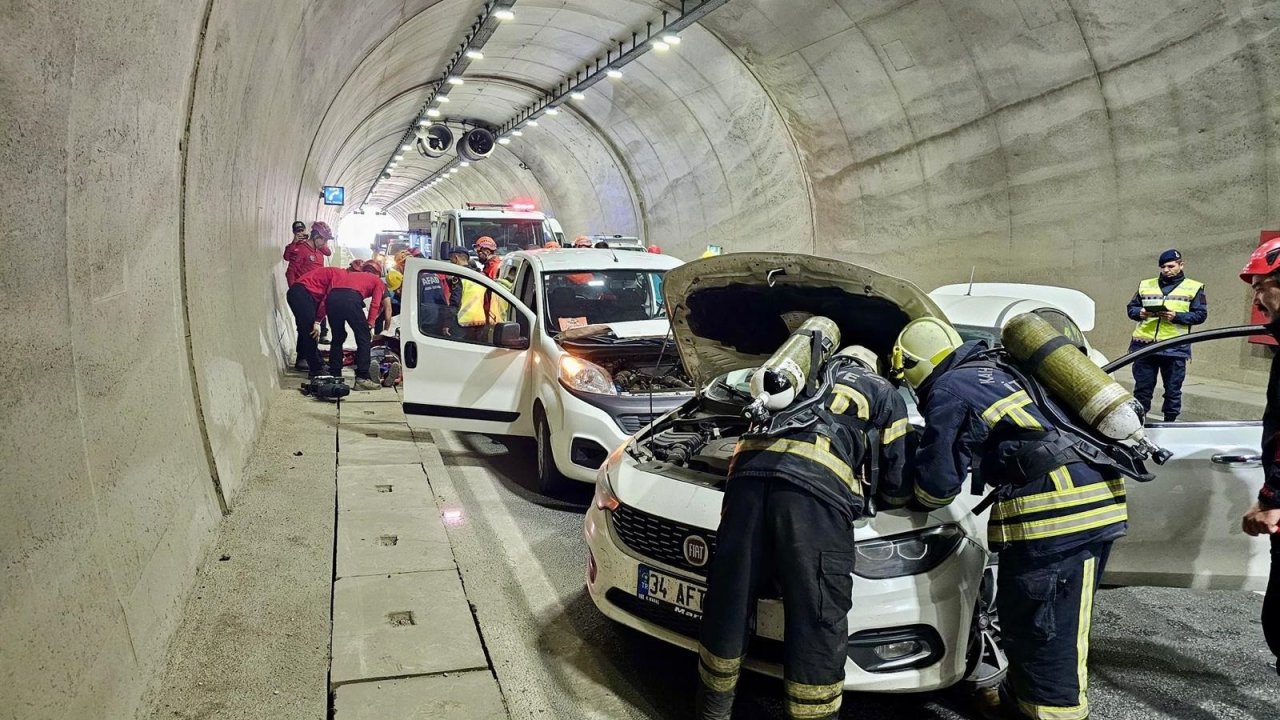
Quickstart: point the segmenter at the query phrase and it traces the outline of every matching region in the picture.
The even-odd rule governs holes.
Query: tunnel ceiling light
[[[655,51],[661,52],[665,52],[670,49],[670,45],[664,41],[658,40],[654,40],[651,44]]]
[[[464,81],[461,77],[455,76],[450,76],[445,80],[448,84],[456,86],[463,85]]]
[[[473,48],[469,49],[465,52],[466,57],[472,60],[480,60],[484,59],[483,53],[479,50]]]
[[[435,98],[436,102],[441,103],[447,103],[451,102],[451,98],[447,95],[441,95]]]
[[[579,91],[574,91],[570,93],[570,97],[574,100],[578,100],[580,101],[586,98],[586,94]]]
[[[534,120],[532,119],[527,122],[527,126],[531,127],[535,127],[539,126],[538,120]]]
[[[511,136],[519,137],[523,135],[523,134],[522,130],[516,129],[511,132]]]
[[[505,8],[494,11],[494,17],[500,20],[507,21],[515,19],[515,13],[510,9]]]
[[[399,165],[398,164],[397,162],[393,162],[389,163],[388,168],[395,168]]]
[[[680,45],[681,39],[678,34],[672,33],[667,33],[662,36],[661,40],[671,46]]]
[[[511,143],[511,139],[506,136],[498,138],[497,142],[502,145],[508,145]]]
[[[558,108],[554,107],[548,107],[546,110],[546,114],[552,116],[558,115],[560,112]]]
[[[430,118],[437,118],[441,116],[441,111],[437,108],[431,108],[426,111],[426,115]],[[430,124],[424,122],[423,124]]]
[[[622,72],[615,68],[611,68],[606,71],[606,75],[610,78],[614,79],[618,79],[622,77]]]
[[[412,149],[411,145],[407,144],[404,144],[400,146],[400,150],[403,151],[408,151]]]
[[[468,167],[470,166],[470,162],[468,161],[461,161],[459,164],[460,167]]]
[[[424,127],[430,124],[431,124],[429,120],[425,119],[419,119],[417,124]]]
[[[403,160],[403,155],[401,154],[396,154],[393,158],[393,160],[397,162]]]
[[[459,168],[456,167],[452,168],[448,171],[451,174],[455,174],[459,172]]]

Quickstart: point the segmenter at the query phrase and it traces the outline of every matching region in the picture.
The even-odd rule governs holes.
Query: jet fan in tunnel
[[[446,125],[442,123],[435,123],[428,126],[422,127],[416,131],[417,139],[415,144],[419,153],[428,158],[438,158],[444,156],[453,148],[455,139],[453,131]]]
[[[474,128],[466,133],[459,142],[457,148],[458,156],[463,160],[474,162],[489,157],[495,148],[495,137],[492,132],[484,128]]]

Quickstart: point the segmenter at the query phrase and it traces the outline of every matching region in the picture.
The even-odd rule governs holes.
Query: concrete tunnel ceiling
[[[531,195],[561,219],[568,232],[635,232],[687,258],[711,241],[732,249],[794,249],[864,262],[927,287],[966,279],[973,268],[980,279],[1056,282],[1064,264],[1078,269],[1070,283],[1101,300],[1144,273],[1158,247],[1180,246],[1210,287],[1232,287],[1230,269],[1195,262],[1241,249],[1278,215],[1268,189],[1280,174],[1275,138],[1280,108],[1279,2],[1178,0],[1131,5],[1094,0],[829,0],[798,13],[796,2],[732,0],[683,33],[686,42],[667,54],[651,52],[629,66],[623,80],[598,82],[571,111],[543,121],[494,156],[393,207],[395,215],[476,200]],[[324,121],[306,176],[346,184],[352,198],[361,199],[483,5],[475,0],[444,0],[407,17],[359,66]],[[501,24],[445,109],[447,115],[500,124],[620,39],[679,4],[634,0],[520,0],[515,20]],[[443,164],[408,153],[397,177],[379,186],[369,204],[380,207]],[[1101,310],[1098,343],[1113,348],[1124,343],[1126,319]],[[962,257],[959,262],[921,262],[921,258]]]

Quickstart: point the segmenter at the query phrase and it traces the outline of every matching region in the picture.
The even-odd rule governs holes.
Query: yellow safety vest
[[[1176,313],[1185,313],[1190,311],[1192,302],[1204,284],[1190,279],[1184,279],[1166,295],[1160,288],[1159,278],[1151,278],[1141,282],[1138,292],[1139,297],[1144,307],[1150,310],[1161,306]],[[1181,336],[1190,332],[1190,326],[1165,320],[1154,316],[1139,322],[1133,334],[1133,339],[1145,343],[1157,342]]]
[[[502,321],[505,317],[508,307],[508,303],[495,293],[492,293],[478,283],[464,280],[462,294],[458,312],[458,325],[465,327],[470,327],[488,324],[492,325]]]

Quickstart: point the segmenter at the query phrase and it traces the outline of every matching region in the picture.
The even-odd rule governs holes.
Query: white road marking
[[[613,689],[600,683],[580,668],[597,664],[592,649],[582,642],[575,629],[566,620],[566,607],[548,578],[525,535],[499,495],[496,486],[499,480],[485,467],[449,466],[452,481],[464,484],[477,501],[475,507],[466,507],[467,513],[482,515],[493,532],[492,540],[506,558],[506,566],[541,636],[551,640],[531,643],[517,632],[505,632],[515,641],[495,642],[490,640],[490,631],[500,629],[487,627],[483,609],[494,600],[486,594],[470,598],[480,612],[481,624],[512,717],[546,719],[545,710],[556,706],[546,684],[538,681],[550,667],[559,678],[555,684],[577,703],[577,709],[584,717],[615,720],[633,715],[637,709],[620,700]],[[453,432],[434,431],[434,435],[442,449],[464,452],[468,449]],[[503,671],[513,666],[526,669],[523,673]],[[456,494],[448,502],[461,503]],[[481,574],[486,569],[472,568]]]

